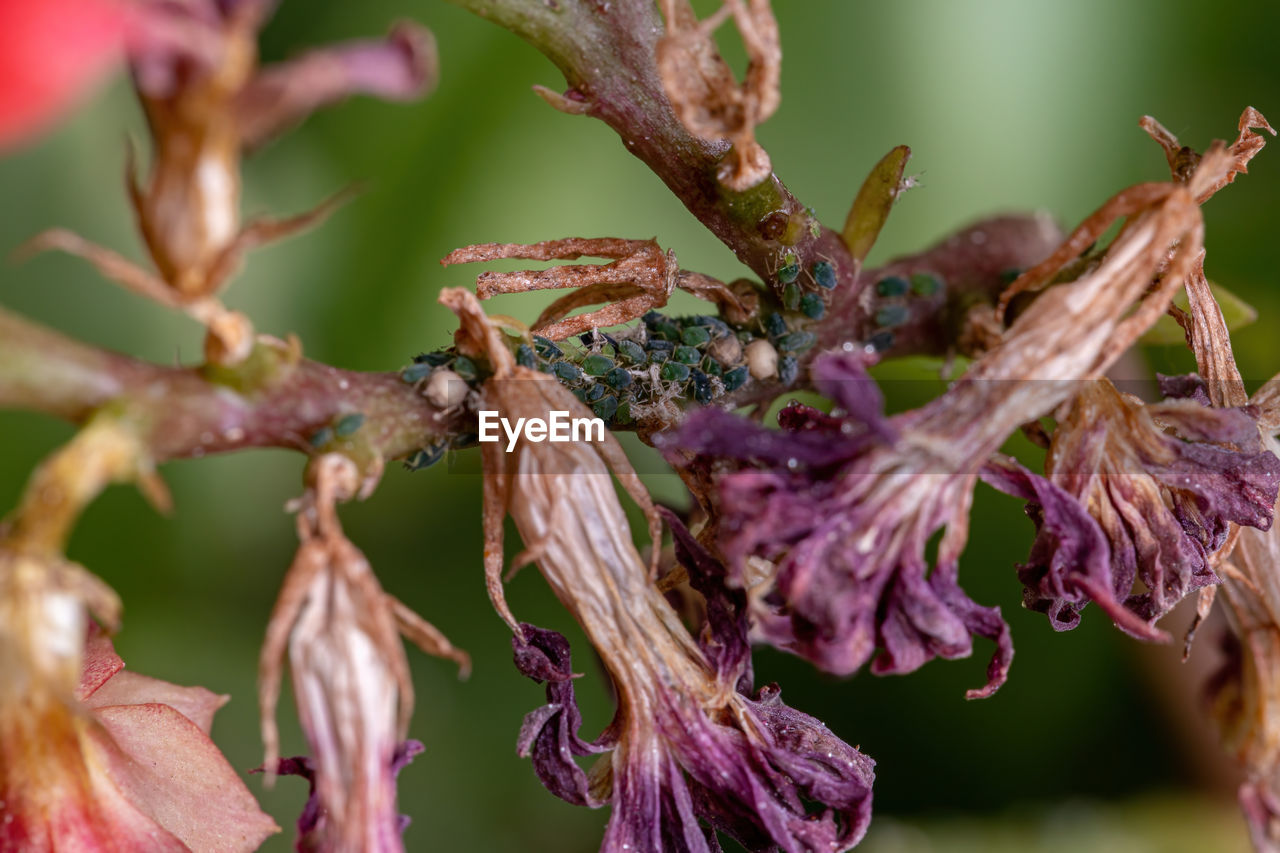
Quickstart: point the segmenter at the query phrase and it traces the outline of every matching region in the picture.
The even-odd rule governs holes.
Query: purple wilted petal
[[[694,412],[667,445],[761,465],[721,475],[719,480],[720,546],[734,571],[729,583],[746,588],[751,561],[769,561],[774,573],[772,593],[752,601],[757,633],[773,645],[803,656],[835,674],[852,673],[881,651],[872,668],[877,673],[908,673],[934,657],[957,658],[972,654],[972,634],[991,638],[997,645],[986,686],[969,693],[973,697],[990,695],[1004,680],[1013,653],[1008,631],[997,609],[981,607],[965,596],[956,583],[956,561],[962,547],[974,475],[930,453],[931,442],[919,442],[899,454],[894,441],[913,435],[928,411],[883,418],[881,395],[867,376],[860,354],[840,352],[819,357],[813,369],[819,387],[849,412],[829,416],[795,404],[779,415],[784,431],[728,422],[732,415]],[[931,572],[924,553],[931,534],[946,529],[937,567]]]
[[[1189,399],[1206,407],[1212,405],[1204,380],[1196,373],[1182,375],[1171,375],[1157,374],[1157,381],[1160,392],[1165,398],[1182,399]]]
[[[587,791],[587,775],[576,768],[571,756],[613,749],[607,783],[602,786],[613,809],[601,849],[607,853],[648,850],[682,853],[715,853],[721,849],[714,831],[724,831],[752,850],[843,851],[860,841],[869,823],[874,762],[833,735],[821,722],[782,704],[776,686],[765,687],[755,698],[729,692],[734,711],[722,717],[662,683],[646,684],[645,712],[624,703],[604,736],[593,744],[584,744],[575,733],[581,720],[572,692],[567,642],[561,635],[525,624],[521,626],[531,649],[520,656],[524,661],[537,660],[536,671],[546,672],[548,663],[558,676],[548,683],[549,713],[535,712],[527,717],[521,742],[534,745],[532,753],[540,777],[553,793],[594,807],[605,803]],[[821,804],[822,811],[810,812],[805,801]]]
[[[600,806],[600,802],[592,796],[587,776],[572,758],[606,751],[609,746],[584,742],[577,734],[582,722],[573,689],[570,651],[568,641],[558,633],[522,622],[523,643],[519,636],[513,636],[512,643],[515,662],[520,672],[535,681],[547,683],[546,693],[548,704],[527,714],[522,724],[517,743],[517,752],[522,757],[530,757],[536,773],[549,792],[575,805]]]
[[[1027,586],[1028,606],[1049,611],[1056,628],[1074,627],[1081,593],[1095,598],[1122,628],[1146,637],[1158,636],[1149,626],[1189,593],[1218,581],[1210,556],[1227,541],[1231,523],[1269,529],[1280,479],[1280,461],[1262,447],[1257,423],[1249,409],[1212,408],[1186,399],[1146,405],[1124,396],[1105,380],[1082,385],[1066,418],[1056,427],[1046,466],[1048,480],[992,471],[992,484],[1032,501],[1027,510],[1036,522],[1038,534],[1030,562],[1019,570]],[[1203,387],[1184,377],[1166,387],[1195,397]],[[1117,601],[1147,626],[1136,630],[1132,620],[1114,608]],[[1110,592],[1097,598],[1098,587]]]
[[[749,628],[746,593],[741,587],[730,587],[727,583],[729,573],[726,567],[695,539],[678,516],[667,508],[659,507],[663,517],[672,533],[677,562],[688,570],[690,585],[704,598],[706,610],[706,626],[699,638],[699,646],[715,668],[718,678],[724,683],[734,683],[740,691],[749,690],[753,680],[748,634]]]

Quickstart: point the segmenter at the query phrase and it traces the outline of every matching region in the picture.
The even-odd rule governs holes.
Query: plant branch
[[[138,425],[147,451],[156,462],[253,447],[284,447],[310,453],[334,448],[360,456],[396,459],[459,431],[451,414],[444,413],[397,373],[368,373],[347,371],[302,358],[294,346],[260,337],[249,360],[235,369],[162,367],[81,343],[0,308],[0,407],[39,411],[81,424],[105,406],[121,406]]]

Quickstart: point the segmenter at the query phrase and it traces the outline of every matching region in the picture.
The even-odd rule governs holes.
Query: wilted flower
[[[209,738],[213,714],[228,699],[200,688],[181,687],[126,672],[108,640],[86,616],[86,601],[109,620],[119,608],[111,591],[78,566],[0,549],[0,849],[31,851],[77,850],[250,851],[277,829]]]
[[[275,4],[267,0],[227,3],[216,0],[196,0],[184,3],[139,3],[137,35],[128,54],[135,86],[145,113],[154,149],[149,179],[139,187],[131,156],[127,166],[129,195],[155,272],[143,269],[117,254],[60,228],[43,233],[27,244],[30,250],[60,249],[86,258],[106,277],[149,299],[185,311],[210,329],[208,359],[232,363],[245,357],[254,337],[246,318],[223,309],[216,296],[248,250],[313,225],[330,213],[343,197],[339,195],[309,212],[286,219],[260,218],[240,224],[240,161],[243,152],[257,148],[322,106],[361,92],[399,101],[423,94],[436,77],[435,45],[429,32],[415,24],[398,24],[384,42],[360,42],[312,51],[293,60],[259,70],[256,38]]]
[[[771,686],[752,699],[735,690],[744,665],[712,663],[650,580],[650,571],[636,549],[604,459],[615,465],[622,483],[647,508],[648,498],[609,435],[602,444],[521,442],[511,454],[486,446],[485,471],[486,571],[496,606],[511,625],[517,666],[528,676],[548,683],[548,705],[527,715],[518,740],[521,753],[532,757],[537,774],[551,792],[575,804],[613,807],[602,850],[710,851],[719,849],[713,830],[728,832],[751,849],[846,850],[862,837],[869,819],[872,762],[833,736],[819,721],[783,706]],[[607,667],[618,696],[618,711],[607,731],[591,744],[577,737],[580,718],[573,696],[568,644],[560,634],[515,622],[502,596],[502,521],[509,511],[528,549],[519,561],[532,560],[585,631]],[[550,377],[516,366],[509,350],[467,291],[445,290],[440,299],[460,316],[459,349],[489,361],[494,375],[482,388],[482,403],[509,417],[545,417],[552,408],[583,413],[582,406]],[[588,775],[575,764],[572,756],[608,752]],[[822,811],[807,812],[805,799],[822,805]],[[731,641],[745,653],[744,638]]]
[[[1012,651],[999,611],[974,604],[956,585],[956,564],[966,538],[972,488],[987,461],[1020,425],[1038,419],[1072,396],[1082,379],[1098,378],[1162,312],[1200,260],[1203,228],[1198,203],[1242,168],[1256,148],[1239,141],[1230,150],[1219,143],[1205,155],[1187,183],[1147,184],[1122,192],[1083,222],[1051,256],[1022,275],[1005,295],[1047,287],[947,392],[921,409],[884,419],[878,390],[863,371],[871,356],[847,350],[819,357],[813,367],[814,384],[844,411],[838,418],[794,406],[783,417],[787,432],[775,433],[716,410],[696,411],[664,446],[758,465],[722,475],[711,503],[720,502],[720,544],[741,587],[759,587],[751,600],[761,636],[840,674],[853,671],[882,649],[872,666],[876,672],[908,672],[935,656],[960,657],[970,653],[972,632],[992,638],[998,644],[985,687],[968,695],[987,696],[1003,682]],[[1045,523],[1040,548],[1053,568],[1046,574],[1024,573],[1030,601],[1051,600],[1057,627],[1070,627],[1077,605],[1093,599],[1126,631],[1149,638],[1162,636],[1147,624],[1152,608],[1134,598],[1139,613],[1124,607],[1135,572],[1112,569],[1101,530],[1071,496],[1050,481],[1002,464],[987,471],[990,482],[1062,511]],[[1105,253],[1071,282],[1047,286],[1121,215],[1129,222]],[[1226,464],[1208,451],[1188,450],[1182,456],[1191,464]],[[924,556],[929,537],[945,527],[932,572]],[[766,561],[763,584],[751,579],[751,560]],[[1167,608],[1170,589],[1157,592],[1158,608]],[[1193,437],[1208,439],[1203,425]],[[1217,518],[1201,525],[1216,530]]]
[[[413,706],[413,690],[399,634],[403,633],[429,653],[446,656],[467,668],[468,656],[452,647],[440,633],[398,601],[383,592],[363,555],[342,535],[334,507],[335,500],[353,498],[360,484],[354,463],[334,453],[316,460],[315,483],[299,512],[300,547],[272,615],[260,663],[260,704],[268,774],[304,775],[312,784],[312,791],[299,823],[299,850],[401,851],[404,822],[396,809],[395,776],[417,750],[404,740]],[[280,677],[280,659],[288,645],[294,690],[302,725],[311,749],[311,758],[278,761],[278,735],[274,720]]]

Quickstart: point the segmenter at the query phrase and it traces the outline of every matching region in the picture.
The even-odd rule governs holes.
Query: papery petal
[[[409,21],[394,27],[385,40],[356,42],[314,50],[294,60],[265,68],[254,77],[237,98],[236,112],[244,145],[249,148],[257,147],[322,107],[357,94],[367,94],[390,100],[409,100],[424,95],[433,86],[438,73],[435,41],[430,31]]]

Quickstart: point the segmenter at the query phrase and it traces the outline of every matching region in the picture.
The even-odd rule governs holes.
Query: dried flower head
[[[241,154],[262,145],[319,108],[360,92],[396,100],[417,97],[431,86],[436,76],[436,48],[429,32],[415,24],[398,24],[384,42],[359,42],[313,51],[287,62],[259,70],[256,39],[274,4],[266,0],[232,3],[198,0],[186,3],[147,3],[140,6],[138,33],[128,51],[134,83],[146,116],[154,148],[150,174],[144,187],[137,180],[132,154],[128,157],[126,175],[130,198],[154,271],[143,268],[115,252],[61,229],[44,232],[27,243],[27,251],[61,250],[87,259],[107,278],[146,298],[185,312],[210,329],[207,357],[212,361],[232,363],[245,359],[254,338],[248,319],[223,307],[216,296],[237,270],[245,251],[318,224],[346,199],[347,193],[338,194],[307,213],[287,218],[259,218],[240,223]]]
[[[536,320],[531,330],[555,342],[594,329],[624,324],[640,317],[647,312],[665,306],[676,287],[719,304],[742,308],[737,295],[721,282],[701,274],[679,269],[675,254],[669,250],[664,252],[655,240],[627,240],[615,238],[568,238],[532,244],[479,244],[456,249],[440,261],[444,266],[509,258],[528,260],[576,260],[585,256],[614,259],[606,264],[561,265],[538,271],[495,272],[487,271],[477,277],[476,292],[481,300],[500,294],[528,292],[547,289],[576,288],[575,292],[554,301]],[[604,307],[582,314],[569,316],[580,308],[603,303]]]
[[[574,804],[614,807],[601,850],[709,851],[719,849],[713,831],[728,832],[752,849],[846,850],[862,838],[869,816],[872,762],[834,737],[819,721],[783,706],[772,687],[751,698],[736,690],[746,666],[740,661],[709,659],[652,582],[652,571],[637,551],[605,461],[613,465],[624,487],[648,510],[648,498],[614,443],[521,443],[510,453],[485,449],[485,561],[494,603],[512,628],[517,667],[529,677],[548,683],[548,705],[527,715],[518,741],[521,753],[532,757],[536,771],[549,791]],[[516,622],[504,600],[500,579],[503,557],[502,521],[510,513],[527,547],[516,563],[535,562],[558,597],[583,628],[611,675],[619,705],[611,726],[595,742],[585,742],[576,734],[581,721],[573,696],[568,643],[559,634]],[[485,403],[509,417],[545,417],[553,407],[579,413],[583,408],[552,379],[514,365],[507,347],[467,291],[446,289],[440,299],[460,316],[459,349],[489,360],[495,374],[482,388]],[[577,766],[572,756],[608,752],[588,775]],[[746,639],[740,633],[723,644],[745,655]],[[820,813],[808,814],[805,799],[822,805]],[[739,629],[724,621],[712,628]]]
[[[742,192],[768,178],[772,172],[769,156],[755,139],[754,128],[770,117],[778,106],[781,51],[777,25],[768,0],[725,0],[719,10],[704,21],[698,21],[688,0],[661,0],[660,4],[667,30],[656,46],[656,61],[665,91],[680,120],[691,133],[706,140],[728,140],[732,145],[718,169],[717,178],[729,189]],[[727,19],[732,16],[750,61],[743,81],[740,85],[717,50],[713,38],[715,30]]]
[[[360,487],[355,465],[343,456],[329,454],[314,461],[314,483],[301,502],[297,525],[302,542],[271,617],[260,663],[260,706],[268,777],[287,772],[308,776],[314,792],[299,822],[300,846],[318,850],[400,851],[403,824],[396,808],[395,775],[407,760],[404,743],[413,706],[413,688],[399,634],[404,634],[429,653],[454,659],[465,672],[470,660],[430,625],[382,590],[363,555],[343,535],[336,516],[335,501],[353,498]],[[280,763],[274,714],[279,692],[281,660],[287,645],[296,700],[311,754],[303,774],[296,758]]]
[[[213,714],[228,699],[200,688],[181,687],[125,672],[109,641],[87,617],[90,609],[113,625],[119,606],[112,591],[77,565],[0,546],[0,849],[31,851],[76,850],[251,851],[278,828],[258,807],[252,795],[209,738]]]

